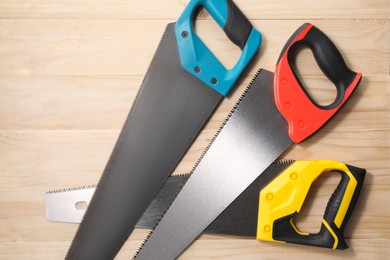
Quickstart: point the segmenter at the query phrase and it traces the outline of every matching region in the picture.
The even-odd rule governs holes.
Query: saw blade
[[[174,259],[231,203],[274,161],[293,143],[287,132],[287,122],[279,112],[274,102],[273,85],[274,73],[264,70],[259,70],[255,77],[214,138],[212,143],[194,169],[191,176],[166,213],[136,254],[134,259]]]
[[[256,53],[261,42],[261,34],[252,25],[242,12],[231,0],[213,1],[194,0],[189,2],[176,22],[168,25],[159,45],[120,135],[114,150],[99,182],[90,204],[68,252],[66,259],[110,259],[114,258],[153,199],[164,182],[173,171],[223,97],[228,95],[242,73]],[[227,70],[196,34],[193,24],[195,11],[203,5],[224,31],[229,40],[239,47],[242,51],[238,61],[232,69]]]
[[[141,217],[165,181],[172,172],[211,114],[221,100],[223,96],[183,70],[180,64],[175,37],[175,24],[169,24],[164,34],[148,71],[105,169],[98,184],[94,195],[81,223],[67,255],[67,259],[109,259],[114,257]]]
[[[297,161],[289,160],[272,164],[205,229],[203,233],[207,233],[253,237],[259,240],[278,241],[338,249],[344,249],[348,248],[343,232],[357,201],[363,183],[366,170],[334,161]],[[337,188],[334,192],[328,203],[327,209],[330,205],[339,210],[326,210],[323,221],[329,226],[322,226],[319,233],[300,235],[293,223],[294,216],[299,213],[308,191],[315,180],[321,175],[334,171],[343,175]],[[83,209],[77,209],[77,203],[89,200],[94,189],[93,187],[81,187],[48,192],[45,196],[48,219],[60,221],[72,221],[79,216]],[[187,180],[189,175],[177,175],[170,177],[161,189],[141,219],[135,227],[153,228],[167,208],[168,203],[175,198]],[[337,235],[336,240],[329,236],[329,231]],[[340,214],[344,214],[344,218],[336,218]],[[268,232],[266,227],[273,227]]]

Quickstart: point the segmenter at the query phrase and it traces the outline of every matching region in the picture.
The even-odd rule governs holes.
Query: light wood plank
[[[0,76],[0,88],[3,94],[0,98],[0,130],[120,130],[142,82],[143,76],[13,76]],[[334,125],[340,126],[340,131],[344,129],[357,131],[356,127],[365,132],[370,131],[379,131],[388,129],[390,123],[389,112],[390,106],[388,101],[390,97],[390,76],[363,75],[363,80],[350,102],[340,113],[344,116],[336,117]],[[249,76],[244,77],[234,91],[222,103],[211,120],[209,127],[217,129],[251,80],[254,72],[252,70]],[[313,75],[304,75],[308,89],[312,90],[323,102],[330,103],[335,99],[335,90],[319,71]],[[310,66],[308,61],[303,67]],[[367,131],[366,125],[371,126]]]
[[[97,1],[87,0],[81,1],[71,0],[59,1],[39,0],[27,1],[3,0],[0,4],[0,18],[24,19],[28,18],[43,19],[144,19],[176,19],[181,13],[189,0],[176,0],[164,1],[164,4],[157,0],[142,1],[138,0],[134,0],[128,1],[124,0],[106,1],[101,0]],[[284,0],[275,1],[271,0],[255,1],[235,0],[236,3],[250,19],[322,19],[326,18],[339,19],[347,19],[359,17],[361,19],[369,18],[382,19],[389,18],[390,6],[389,2],[385,0],[363,0],[359,1],[349,0],[342,1],[332,0],[320,2],[301,0],[292,1]]]
[[[51,128],[85,129],[100,128],[106,130],[112,127],[113,131],[77,131],[73,132],[57,131],[30,132],[26,131],[3,131],[0,136],[2,141],[1,147],[6,155],[2,158],[4,169],[13,172],[22,172],[27,168],[29,173],[69,172],[85,172],[87,168],[91,172],[101,172],[110,153],[131,104],[124,102],[109,102],[113,99],[104,88],[95,88],[93,78],[91,82],[82,81],[81,85],[87,89],[91,86],[92,92],[86,91],[82,94],[83,98],[71,95],[75,99],[68,102],[64,101],[65,96],[55,89],[49,92],[50,86],[42,86],[37,82],[38,90],[27,93],[50,93],[46,99],[32,98],[31,109],[9,105],[9,112],[4,115],[5,129],[14,128],[38,129]],[[330,123],[311,139],[289,151],[284,157],[299,159],[337,158],[349,163],[354,163],[381,173],[386,173],[388,167],[390,136],[388,132],[390,122],[388,110],[388,82],[374,82],[368,78],[363,80],[362,84],[353,97],[351,101]],[[209,142],[237,99],[241,92],[236,90],[231,98],[226,99],[207,125],[205,129],[191,148],[177,169],[178,172],[188,172]],[[109,99],[92,103],[92,108],[84,106],[84,100],[88,99],[92,93],[105,98],[106,93]],[[60,107],[56,110],[51,111],[46,108],[46,103],[51,103],[53,99],[57,103],[67,104],[65,108]],[[122,89],[118,87],[118,91],[109,92],[114,96],[115,101],[121,99]],[[17,88],[15,99],[27,95],[23,90]],[[30,158],[29,164],[19,164],[20,158]],[[108,113],[100,113],[102,104],[107,104],[103,111],[113,111]],[[134,94],[125,94],[126,97],[134,97],[136,91],[129,89]],[[56,158],[66,159],[66,163],[59,163]],[[117,114],[117,121],[112,120],[110,115]],[[327,96],[331,95],[329,90],[321,90]],[[93,165],[97,161],[92,161],[91,154],[98,160],[97,165]],[[34,100],[40,100],[44,106],[38,105]],[[17,119],[8,123],[7,118]],[[77,107],[78,111],[72,112],[73,107]],[[60,83],[62,76],[54,82]],[[86,158],[79,157],[83,152]],[[28,120],[33,123],[25,125]],[[56,115],[65,113],[63,117]],[[20,117],[26,119],[19,122]],[[74,113],[80,117],[73,117]],[[96,146],[92,148],[90,142]],[[69,92],[73,92],[72,86]],[[76,84],[75,89],[80,86]],[[12,116],[19,113],[17,117]],[[39,108],[34,110],[34,106]],[[343,145],[343,149],[338,148]],[[72,171],[71,166],[75,167]]]
[[[51,129],[74,130],[81,129],[85,130],[92,129],[117,130],[121,128],[128,113],[142,81],[142,76],[37,76],[1,76],[0,81],[0,87],[2,94],[0,98],[0,128],[24,130],[29,129]]]
[[[349,240],[350,249],[343,251],[334,251],[326,249],[299,246],[290,244],[282,244],[255,241],[249,240],[226,239],[224,240],[198,240],[178,259],[183,260],[220,259],[226,260],[239,259],[283,259],[287,255],[292,259],[317,259],[321,260],[336,259],[356,259],[363,260],[368,259],[387,260],[390,256],[389,250],[390,246],[389,240],[385,239],[379,240],[373,240],[357,239]],[[55,242],[11,242],[0,244],[0,258],[7,260],[32,259],[51,259],[55,260],[63,258],[70,244],[70,241],[57,241]],[[115,259],[117,260],[128,259],[136,250],[142,241],[136,240],[126,243],[119,255]]]
[[[159,21],[97,20],[10,20],[0,20],[0,55],[2,59],[0,66],[0,75],[144,75],[151,60],[166,25],[170,21],[164,20]],[[338,46],[352,69],[369,74],[378,74],[389,75],[390,43],[390,20],[340,20],[336,21],[322,20],[315,22]],[[274,20],[270,21],[259,20],[254,22],[255,26],[263,32],[264,38],[260,53],[255,60],[252,68],[262,68],[273,69],[277,58],[282,48],[289,37],[303,22],[295,20],[287,21]],[[239,56],[239,49],[227,40],[221,29],[214,26],[207,31],[206,44],[213,50],[217,50],[222,61],[230,64],[234,63],[234,58]],[[306,66],[304,72],[309,73],[313,72],[312,66]],[[215,22],[209,21],[202,21],[208,26]]]
[[[21,180],[31,184],[43,185],[51,189],[69,186],[82,186],[96,183],[103,170],[119,132],[79,132],[69,133],[69,131],[56,133],[43,131],[35,133],[25,133],[19,132],[2,139],[10,145],[1,147],[0,170],[3,176],[10,187],[17,188]],[[300,146],[294,146],[285,157],[298,160],[307,159],[333,159],[365,168],[374,176],[379,183],[390,183],[390,179],[388,175],[389,164],[388,155],[383,155],[380,148],[370,147],[368,153],[365,144],[360,147],[353,148],[345,144],[340,152],[339,145],[329,141],[319,143],[313,140],[306,147]],[[208,142],[209,137],[207,133],[200,136],[198,142],[194,144],[176,170],[177,173],[188,173]],[[362,138],[356,137],[352,142],[358,142]],[[367,178],[366,182],[371,181]]]
[[[11,174],[21,173],[29,176],[38,174],[47,175],[49,183],[53,173],[62,174],[71,174],[76,178],[78,173],[100,174],[105,164],[119,134],[119,131],[35,131],[4,131],[0,133],[1,142],[0,151],[3,156],[0,157],[0,172]],[[284,156],[284,158],[297,159],[336,159],[341,161],[370,169],[382,178],[388,177],[389,159],[389,135],[387,130],[376,129],[368,131],[360,130],[357,125],[355,131],[351,125],[351,129],[347,131],[341,126],[336,127],[332,121],[319,133],[302,144],[293,146]],[[206,129],[200,135],[175,171],[184,173],[191,170],[192,166],[210,141],[217,129]]]
[[[235,240],[218,241],[212,240],[198,240],[193,244],[189,250],[184,253],[180,259],[213,259],[211,258],[221,259],[283,259],[287,257],[291,259],[319,259],[323,260],[348,258],[349,259],[370,259],[371,256],[374,259],[383,260],[388,259],[390,253],[388,240],[357,240],[350,240],[351,249],[343,251],[334,251],[325,249],[299,246],[287,244],[283,245],[275,243],[262,242],[250,240],[249,241]]]

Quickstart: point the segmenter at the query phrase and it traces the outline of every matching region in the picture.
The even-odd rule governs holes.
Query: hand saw
[[[350,70],[345,63],[340,53],[328,37],[317,28],[310,24],[304,24],[294,33],[285,46],[278,60],[275,74],[265,70],[260,70],[235,107],[192,172],[190,177],[161,220],[142,245],[134,258],[151,260],[156,259],[174,259],[211,223],[230,204],[276,159],[291,145],[302,141],[314,133],[332,117],[348,99],[360,81],[361,75]],[[337,96],[333,103],[327,106],[320,106],[311,99],[296,75],[296,68],[289,63],[294,57],[293,52],[300,45],[304,45],[310,48],[318,65],[324,73],[334,84],[337,90]],[[327,223],[333,229],[338,228],[331,223]]]
[[[255,237],[259,240],[276,241],[324,247],[335,249],[344,249],[348,248],[344,238],[344,230],[356,204],[362,187],[366,170],[334,161],[323,160],[325,161],[286,161],[278,163],[274,163],[248,187],[205,229],[204,233],[246,236]],[[334,171],[339,172],[342,176],[338,186],[329,200],[320,231],[316,234],[305,233],[298,229],[292,219],[299,213],[313,183],[319,176]],[[45,196],[46,214],[49,221],[80,223],[85,210],[75,208],[78,203],[89,203],[95,188],[91,187],[74,188],[47,192]],[[135,227],[142,228],[154,228],[170,203],[175,197],[188,179],[189,175],[172,176],[166,181]],[[331,223],[338,227],[334,230],[325,223]]]
[[[176,23],[168,24],[143,82],[97,187],[89,207],[71,245],[66,258],[71,259],[113,259],[164,182],[174,169],[201,129],[223,97],[227,95],[259,47],[261,40],[261,35],[251,24],[244,15],[231,0],[191,0]],[[234,44],[241,48],[242,53],[236,65],[230,70],[225,69],[194,32],[193,27],[194,12],[200,6],[204,6]]]

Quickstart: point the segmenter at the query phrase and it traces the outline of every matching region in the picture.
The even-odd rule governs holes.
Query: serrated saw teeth
[[[293,159],[286,159],[278,161],[274,162],[277,164],[291,164],[295,162],[295,160]]]
[[[45,194],[51,194],[67,192],[75,191],[79,190],[92,189],[96,189],[96,185],[86,185],[88,186],[84,186],[74,187],[64,188],[52,190],[47,191]]]

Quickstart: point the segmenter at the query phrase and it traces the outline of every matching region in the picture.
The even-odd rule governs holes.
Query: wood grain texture
[[[148,20],[165,19],[176,19],[189,1],[187,0],[172,0],[168,1],[163,4],[158,0],[147,0],[149,1],[135,0],[130,1],[122,0],[109,1],[103,0],[85,0],[81,2],[76,0],[31,0],[27,1],[15,0],[3,0],[0,4],[0,18],[12,18],[23,19],[27,18],[42,19],[126,19]],[[288,0],[273,0],[251,1],[249,6],[247,0],[236,0],[237,5],[242,9],[249,18],[254,19],[316,19],[347,19],[364,18],[388,19],[390,15],[390,3],[386,0],[363,0],[359,1],[351,0],[346,0],[342,1],[332,0],[318,2],[314,1],[301,0],[297,0],[292,3]]]
[[[90,75],[95,76],[104,75],[144,75],[154,54],[159,41],[166,26],[172,20],[118,20],[54,20],[9,19],[1,20],[0,37],[0,54],[2,58],[0,65],[0,75]],[[389,47],[390,43],[389,20],[339,20],[335,23],[330,20],[313,21],[316,25],[327,33],[327,34],[342,51],[347,62],[354,70],[363,71],[367,74],[389,74],[388,61],[390,57]],[[303,22],[299,20],[254,20],[253,24],[264,34],[264,38],[259,55],[252,67],[272,69],[282,48],[289,37]],[[204,38],[211,50],[218,49],[219,58],[232,61],[232,57],[238,57],[239,49],[229,42],[221,29],[214,25],[214,21],[208,20],[198,22],[208,29]],[[306,66],[307,73],[313,72],[312,66]],[[363,54],[365,58],[364,62],[358,62]]]
[[[189,0],[146,1],[134,0],[81,0],[35,0],[19,1],[1,0],[0,5],[0,259],[63,259],[78,225],[46,222],[43,196],[47,190],[93,184],[98,181],[167,23],[175,21]],[[273,70],[277,58],[286,40],[304,22],[311,22],[324,31],[335,43],[352,69],[364,73],[362,82],[350,101],[337,116],[318,133],[304,143],[291,147],[280,159],[332,159],[366,168],[368,172],[359,203],[346,231],[350,249],[341,252],[301,246],[261,242],[247,238],[211,235],[203,235],[182,255],[181,259],[390,259],[390,31],[390,2],[386,0],[351,0],[339,1],[235,0],[237,4],[263,34],[264,40],[260,52],[235,89],[222,103],[176,169],[175,173],[188,173],[259,67]],[[326,203],[338,181],[337,174],[319,180],[314,186],[304,210],[297,220],[300,228],[313,233],[317,229]],[[232,66],[240,54],[239,49],[230,43],[206,12],[202,12],[196,25],[197,31],[208,46],[225,65]],[[306,87],[321,102],[329,103],[334,99],[335,91],[316,66],[309,51],[299,55],[299,67]],[[129,259],[149,232],[138,228],[129,238],[116,259]]]

